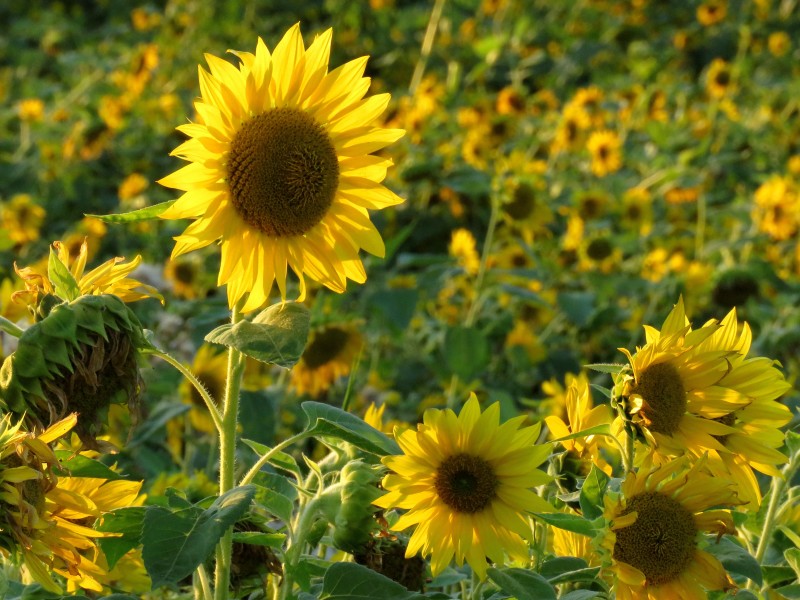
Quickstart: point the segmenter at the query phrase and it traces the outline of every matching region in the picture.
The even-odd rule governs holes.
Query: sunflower
[[[85,274],[88,251],[88,241],[85,237],[76,256],[73,261],[67,245],[59,241],[53,243],[56,259],[73,277],[77,285],[79,295],[93,295],[114,294],[124,302],[130,302],[148,298],[157,298],[163,302],[163,298],[155,288],[128,277],[141,262],[141,255],[137,256],[127,264],[122,257],[113,258]],[[19,268],[15,265],[16,272],[24,281],[26,289],[13,294],[14,301],[21,299],[31,307],[36,307],[44,296],[56,294],[55,284],[50,277],[49,268],[46,263],[38,266]]]
[[[676,456],[690,454],[696,458],[708,452],[708,468],[718,475],[733,479],[744,503],[753,503],[752,508],[760,502],[760,493],[753,469],[778,477],[776,465],[788,459],[777,449],[783,444],[784,434],[778,429],[791,419],[789,408],[776,401],[791,387],[771,360],[763,357],[748,357],[752,336],[748,325],[739,323],[733,308],[722,321],[711,320],[695,331],[689,325],[681,299],[665,321],[661,331],[646,326],[647,344],[632,355],[623,348],[631,363],[633,374],[623,373],[618,379],[615,393],[621,391],[621,398],[635,427],[650,446],[645,462],[666,463]]]
[[[12,425],[9,414],[0,421],[0,545],[4,551],[19,554],[33,579],[49,591],[61,593],[61,586],[53,579],[51,572],[66,577],[70,591],[80,588],[102,592],[100,580],[107,573],[97,562],[99,550],[95,539],[112,535],[90,529],[94,519],[101,516],[111,502],[116,507],[129,505],[129,491],[135,487],[134,498],[142,483],[123,481],[108,481],[98,478],[86,479],[78,478],[82,483],[70,483],[70,478],[57,478],[52,468],[59,463],[51,445],[76,425],[77,417],[73,414],[37,435],[23,431],[19,423]]]
[[[630,472],[622,483],[620,495],[606,493],[604,517],[607,523],[601,542],[605,560],[611,566],[605,571],[613,576],[615,596],[620,600],[658,600],[666,598],[682,598],[688,600],[706,600],[706,590],[735,590],[734,584],[719,561],[703,549],[702,531],[719,535],[736,533],[730,511],[720,507],[738,504],[731,482],[714,476],[705,470],[703,459],[693,465],[684,457],[661,467],[638,473]]]
[[[46,215],[45,209],[34,201],[29,194],[16,194],[6,203],[0,204],[0,222],[2,229],[16,246],[20,246],[39,239],[39,232]]]
[[[201,281],[203,273],[202,264],[195,256],[190,257],[182,257],[168,261],[164,268],[163,272],[165,280],[172,284],[172,291],[176,297],[191,300],[203,297],[206,291],[205,287]]]
[[[622,143],[618,135],[614,132],[610,130],[600,130],[592,133],[586,143],[586,146],[590,153],[592,158],[591,169],[594,174],[599,177],[603,177],[620,169],[622,165],[622,160],[621,149]]]
[[[455,258],[457,263],[468,275],[473,276],[478,273],[480,265],[480,257],[476,248],[476,241],[473,235],[468,229],[462,228],[458,228],[451,233],[451,239],[448,248],[448,252],[451,257]]]
[[[222,402],[225,389],[225,378],[227,370],[227,353],[216,350],[214,346],[203,344],[196,353],[191,370],[217,404]],[[190,422],[195,429],[207,433],[216,433],[216,428],[208,413],[208,409],[198,390],[185,378],[180,387],[180,395],[183,402],[192,406],[189,413]]]
[[[704,26],[710,26],[718,23],[725,19],[727,12],[727,0],[709,0],[698,7],[696,11],[696,16],[699,23]]]
[[[576,377],[570,378],[564,399],[567,415],[567,422],[556,416],[551,415],[545,417],[545,422],[553,438],[559,438],[603,424],[610,424],[612,420],[612,414],[609,404],[593,405],[587,376],[583,372]],[[601,438],[593,435],[559,442],[566,450],[568,454],[582,461],[588,459],[606,473],[610,475],[613,467],[600,455],[600,450],[603,446]]]
[[[754,197],[754,204],[752,212],[752,218],[760,231],[767,234],[774,240],[782,241],[790,239],[795,236],[800,228],[800,195],[795,184],[791,179],[777,175],[773,175],[756,190]]]
[[[706,76],[706,89],[708,94],[713,98],[720,99],[725,97],[733,88],[733,77],[730,64],[723,59],[715,58],[708,68]]]
[[[353,324],[329,324],[312,331],[309,341],[300,359],[291,370],[291,387],[299,394],[307,394],[312,397],[318,397],[325,392],[341,377],[347,376],[350,372],[353,362],[359,353],[363,344],[362,337]]]
[[[379,209],[402,203],[402,199],[381,185],[392,159],[370,155],[402,137],[404,130],[380,128],[373,123],[389,104],[389,93],[364,98],[371,79],[362,76],[366,65],[366,56],[327,72],[332,33],[327,29],[305,50],[298,23],[287,32],[271,54],[260,38],[255,53],[237,52],[239,67],[212,55],[206,55],[211,73],[199,68],[202,99],[195,103],[197,122],[177,127],[191,138],[172,152],[191,163],[160,181],[163,186],[184,190],[184,194],[161,216],[167,219],[196,219],[178,238],[172,258],[221,240],[221,260],[218,285],[226,284],[230,307],[247,297],[241,308],[245,313],[259,308],[267,302],[275,281],[285,300],[287,266],[299,278],[299,300],[305,297],[305,274],[336,292],[344,292],[347,278],[362,283],[367,279],[359,254],[360,247],[377,256],[385,255],[383,240],[369,217],[367,209]]]
[[[515,560],[527,562],[529,555],[527,540],[531,539],[531,527],[525,516],[526,512],[550,512],[553,507],[529,489],[550,482],[550,477],[536,469],[550,454],[550,444],[536,445],[541,425],[520,428],[527,416],[517,417],[499,425],[500,406],[495,402],[482,413],[476,396],[472,394],[458,416],[451,410],[428,409],[416,430],[395,430],[395,436],[405,455],[383,457],[382,462],[394,472],[384,477],[383,486],[388,493],[374,501],[379,507],[407,509],[391,529],[399,531],[415,526],[405,556],[410,557],[421,551],[426,556],[430,554],[433,576],[440,574],[453,558],[461,565],[466,561],[481,579],[486,579],[487,557],[497,564],[504,563],[506,552]]]

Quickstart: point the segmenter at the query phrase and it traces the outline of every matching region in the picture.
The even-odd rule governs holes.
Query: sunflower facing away
[[[552,479],[537,468],[550,454],[550,444],[536,445],[541,425],[520,428],[527,416],[520,416],[499,424],[500,403],[493,403],[483,413],[473,393],[458,416],[451,410],[428,409],[416,430],[395,431],[395,437],[405,455],[383,457],[383,463],[394,472],[384,476],[383,487],[388,493],[373,502],[381,507],[407,510],[391,528],[400,531],[415,526],[406,551],[406,558],[422,552],[424,556],[431,555],[431,569],[434,576],[442,572],[454,557],[459,566],[466,560],[481,579],[486,578],[487,558],[502,565],[507,554],[517,561],[526,562],[529,556],[527,541],[531,539],[531,527],[525,516],[525,512],[553,512],[552,506],[529,489],[547,483]]]
[[[230,307],[246,297],[242,306],[243,313],[257,309],[266,303],[276,281],[282,298],[286,297],[287,266],[299,278],[299,300],[305,297],[305,275],[338,292],[344,291],[347,278],[363,284],[367,276],[358,253],[361,248],[377,256],[384,256],[384,242],[369,217],[367,209],[381,209],[403,201],[381,184],[392,161],[372,154],[402,137],[404,130],[382,128],[374,124],[389,102],[389,93],[364,98],[371,80],[363,75],[367,57],[355,59],[328,73],[332,30],[324,31],[306,50],[297,24],[287,32],[271,53],[260,38],[255,53],[235,52],[240,61],[239,67],[212,55],[205,55],[211,70],[198,69],[202,97],[195,104],[197,122],[177,127],[190,138],[172,152],[191,163],[161,180],[160,184],[186,192],[161,217],[168,219],[190,218],[195,220],[177,239],[172,258],[220,240],[221,258],[218,285],[226,284]]]
[[[736,588],[722,565],[716,558],[701,548],[703,543],[702,532],[719,535],[736,533],[730,511],[719,507],[739,504],[730,481],[712,476],[705,468],[705,462],[701,459],[691,466],[688,457],[683,457],[663,466],[627,475],[621,487],[621,495],[606,494],[604,515],[608,525],[603,535],[601,546],[614,579],[614,588],[617,600],[659,600],[677,598],[688,600],[706,600],[706,590],[728,590]]]

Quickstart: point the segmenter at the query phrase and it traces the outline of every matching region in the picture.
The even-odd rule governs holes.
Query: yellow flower
[[[38,98],[22,99],[18,104],[18,110],[19,118],[24,121],[41,121],[44,113],[44,104],[42,100]]]
[[[380,184],[393,161],[372,154],[402,137],[403,130],[381,128],[373,124],[389,103],[389,93],[363,99],[371,80],[363,76],[367,57],[354,60],[328,73],[328,62],[332,33],[327,29],[306,50],[297,24],[288,31],[271,54],[260,38],[255,53],[237,52],[239,67],[212,55],[205,55],[211,71],[199,70],[202,99],[196,102],[197,122],[177,127],[190,138],[172,153],[192,163],[159,181],[162,185],[186,191],[161,217],[168,219],[196,219],[177,239],[172,258],[220,240],[221,258],[218,285],[226,284],[230,307],[245,299],[241,308],[246,313],[266,304],[275,281],[285,300],[287,267],[299,277],[299,299],[305,298],[305,274],[337,292],[344,292],[347,278],[362,283],[367,279],[358,251],[362,248],[379,257],[385,253],[382,237],[369,219],[368,209],[380,209],[401,203],[402,199]]]
[[[195,256],[190,257],[181,257],[168,261],[164,267],[163,276],[172,286],[172,291],[176,297],[192,300],[204,296],[207,290],[201,281],[203,273],[202,262]]]
[[[621,495],[606,493],[604,515],[607,525],[601,543],[605,561],[611,563],[605,572],[613,577],[614,592],[619,600],[661,600],[669,598],[680,598],[688,600],[706,600],[706,590],[728,590],[736,588],[722,565],[715,557],[704,550],[702,532],[720,535],[736,533],[730,511],[722,507],[738,504],[730,482],[712,475],[706,471],[702,459],[693,465],[684,457],[661,467],[642,472],[629,472],[622,484]]]
[[[698,22],[704,26],[709,26],[720,22],[725,19],[727,12],[727,0],[709,0],[697,8],[696,14]]]
[[[552,511],[552,506],[529,489],[550,482],[550,477],[536,468],[549,456],[550,444],[536,445],[541,425],[520,428],[526,417],[516,417],[500,425],[500,403],[495,403],[482,412],[473,393],[458,416],[451,410],[428,409],[415,430],[394,431],[404,455],[383,457],[382,462],[393,471],[384,478],[383,486],[387,493],[373,503],[386,509],[399,508],[407,510],[391,528],[398,531],[414,526],[405,557],[411,557],[421,551],[424,556],[430,555],[433,576],[439,575],[454,557],[459,566],[466,561],[481,579],[486,578],[487,556],[493,563],[504,564],[506,553],[516,560],[528,561],[529,551],[526,541],[531,539],[531,528],[525,513]]]
[[[730,64],[726,61],[719,58],[715,58],[708,68],[706,75],[706,89],[708,94],[713,98],[720,99],[726,96],[733,88],[733,78]]]
[[[653,208],[652,197],[650,193],[646,188],[638,187],[627,189],[623,196],[623,205],[622,224],[637,232],[642,236],[648,236],[652,229],[653,217]]]
[[[318,397],[325,392],[341,377],[348,376],[354,362],[360,351],[364,340],[353,324],[329,324],[312,332],[307,346],[300,359],[291,370],[291,387],[299,394],[307,394],[313,397]]]
[[[52,243],[57,255],[57,260],[72,274],[78,285],[80,295],[96,295],[111,294],[117,296],[124,302],[131,302],[147,298],[157,298],[163,302],[163,298],[155,288],[127,276],[141,263],[142,257],[138,255],[127,264],[122,257],[111,259],[85,274],[88,250],[88,241],[84,239],[77,257],[73,260],[66,245],[59,241]],[[15,264],[16,273],[25,281],[26,290],[15,293],[14,298],[22,297],[31,306],[35,306],[44,294],[55,294],[55,287],[49,276],[47,266],[18,268]]]
[[[4,233],[17,245],[22,245],[39,239],[39,232],[46,214],[45,209],[33,201],[32,197],[28,194],[16,194],[6,203],[0,204],[0,220]]]
[[[548,526],[553,554],[558,557],[576,557],[584,559],[589,566],[599,566],[600,559],[598,554],[592,546],[590,537],[559,528]]]
[[[755,201],[752,212],[752,217],[759,230],[769,235],[772,239],[782,241],[794,237],[800,227],[800,196],[795,185],[791,179],[777,175],[773,175],[756,190],[754,199]]]
[[[610,406],[606,404],[593,406],[588,379],[584,372],[577,377],[573,378],[569,381],[564,400],[567,414],[567,422],[556,416],[546,416],[545,421],[553,439],[559,438],[603,424],[612,424],[612,415]],[[600,455],[600,449],[603,445],[602,438],[593,434],[583,438],[577,438],[559,442],[567,451],[579,459],[588,459],[599,468],[610,475],[613,467]]]
[[[603,177],[620,169],[622,165],[621,141],[615,132],[608,130],[600,130],[592,133],[587,142],[586,146],[590,153],[592,158],[591,168],[593,173],[599,177]]]
[[[467,274],[475,276],[478,273],[480,265],[480,258],[476,249],[476,240],[470,231],[460,227],[452,232],[451,239],[448,249],[450,256],[456,258],[459,264]]]

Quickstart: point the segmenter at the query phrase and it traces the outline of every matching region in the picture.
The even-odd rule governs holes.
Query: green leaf
[[[99,538],[98,541],[108,562],[108,568],[112,569],[119,559],[131,550],[139,545],[141,537],[146,508],[140,506],[121,508],[105,514],[104,513],[101,524],[94,526],[97,531],[120,533],[120,537],[113,537]]]
[[[784,551],[784,558],[786,559],[787,563],[795,572],[800,579],[800,549],[796,548],[790,548]]]
[[[168,584],[176,583],[191,573],[210,556],[224,532],[244,515],[251,503],[256,490],[254,485],[235,488],[218,497],[206,511],[195,505],[173,511],[159,506],[151,506],[146,509],[142,534],[143,549],[142,554],[146,569],[152,581],[153,589]]]
[[[783,597],[789,600],[800,600],[800,584],[791,584],[786,586],[779,588],[775,590],[779,596],[779,597]]]
[[[387,323],[391,327],[400,333],[406,330],[415,312],[419,296],[419,290],[413,289],[398,288],[394,289],[377,290],[371,295],[368,302],[370,309],[374,309]]]
[[[518,600],[556,600],[556,590],[539,574],[528,570],[516,568],[499,569],[490,567],[487,572],[489,578],[504,591]]]
[[[100,478],[110,480],[116,480],[125,478],[118,473],[109,468],[108,466],[96,460],[77,454],[71,450],[57,450],[55,455],[59,458],[60,468],[56,474],[64,474],[68,473],[74,477],[81,477]]]
[[[585,368],[591,369],[599,372],[611,374],[617,374],[621,372],[627,365],[623,364],[611,363],[594,363],[585,365],[584,364]]]
[[[445,335],[444,346],[445,361],[451,371],[463,380],[468,381],[484,370],[489,359],[489,346],[485,335],[477,329],[470,327],[456,326],[448,329]]]
[[[591,292],[562,292],[557,295],[557,303],[560,309],[570,321],[579,327],[583,327],[588,324],[595,306],[596,295]]]
[[[338,408],[325,404],[307,400],[300,405],[308,418],[306,432],[316,435],[329,436],[344,440],[366,451],[379,455],[400,454],[400,449],[396,442],[381,432],[375,429],[359,418]]]
[[[131,440],[125,445],[126,451],[143,443],[164,428],[169,421],[184,413],[188,412],[192,407],[188,404],[183,402],[171,400],[166,400],[159,403],[150,410],[147,418],[134,430],[134,434]]]
[[[777,584],[784,583],[796,580],[796,575],[794,571],[791,567],[780,565],[765,565],[761,567],[764,580],[764,584],[770,587],[775,587]]]
[[[548,580],[553,585],[568,583],[585,583],[597,581],[600,571],[600,567],[589,567],[585,568],[563,573]]]
[[[730,573],[743,576],[753,581],[760,586],[762,583],[762,575],[761,566],[755,558],[748,553],[746,549],[734,542],[728,535],[721,537],[718,543],[711,543],[703,549],[715,556]]]
[[[587,568],[588,566],[587,562],[581,558],[568,556],[566,557],[558,557],[547,560],[542,564],[539,573],[544,577],[549,580],[555,577],[571,572]]]
[[[108,223],[134,223],[143,221],[156,219],[171,206],[174,204],[175,200],[171,200],[147,207],[129,212],[109,215],[86,214],[85,216],[96,218]]]
[[[588,536],[593,536],[596,531],[596,527],[593,521],[588,520],[582,516],[565,513],[531,513],[536,517],[545,522],[555,527]]]
[[[605,435],[609,436],[613,435],[609,424],[602,424],[600,425],[594,426],[550,441],[554,443],[579,438],[583,438],[592,435]]]
[[[386,600],[424,600],[424,596],[418,593],[409,591],[402,585],[364,566],[354,563],[339,562],[332,565],[325,572],[320,600],[373,600],[377,599]]]
[[[229,324],[218,327],[207,334],[205,340],[209,342],[235,348],[247,356],[268,364],[274,364],[289,369],[300,359],[308,339],[310,314],[308,310],[303,304],[295,302],[287,302],[270,306],[257,315],[252,321],[243,320],[233,325]]]
[[[65,264],[61,262],[54,248],[51,245],[48,263],[48,277],[53,284],[56,295],[68,301],[72,301],[78,298],[81,294],[79,286],[76,280]]]
[[[788,527],[784,525],[779,525],[778,528],[794,545],[796,548],[800,548],[800,536]]]
[[[282,534],[275,533],[273,534],[261,532],[251,532],[234,532],[232,537],[234,542],[244,544],[269,547],[278,549],[282,547],[286,536]]]
[[[574,590],[560,596],[560,600],[590,600],[594,598],[601,597],[605,598],[606,596],[603,592],[581,589],[577,590]]]
[[[271,458],[268,462],[278,468],[300,476],[302,474],[296,461],[292,456],[278,450]],[[264,455],[272,449],[270,447],[255,441],[246,439],[241,440],[252,449],[260,456]]]
[[[785,442],[791,456],[793,456],[800,451],[800,433],[790,430],[786,432]]]
[[[259,507],[267,511],[282,521],[287,523],[291,521],[294,510],[294,502],[286,496],[269,488],[260,486],[256,486],[257,492],[256,497]]]
[[[604,510],[603,505],[603,497],[610,478],[595,465],[592,465],[591,471],[584,481],[581,488],[579,501],[581,509],[583,515],[590,520],[594,520],[602,515]]]

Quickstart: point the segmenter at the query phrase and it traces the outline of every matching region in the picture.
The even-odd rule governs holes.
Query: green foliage
[[[319,600],[372,600],[379,598],[390,600],[422,600],[423,596],[414,592],[410,592],[401,585],[361,565],[350,563],[335,563],[326,570]]]
[[[145,513],[142,532],[142,556],[154,589],[163,585],[174,584],[190,574],[202,563],[209,558],[224,532],[244,515],[251,503],[256,491],[255,485],[235,488],[217,498],[207,509],[183,502],[177,507],[149,506]]]
[[[556,591],[541,574],[524,569],[514,568],[499,569],[490,567],[487,572],[489,578],[502,590],[518,600],[556,600]]]
[[[321,436],[329,436],[346,441],[361,449],[378,455],[399,454],[400,450],[395,441],[353,415],[335,407],[316,402],[304,402],[301,406],[307,417],[308,421],[305,431],[310,434]]]
[[[603,515],[603,495],[610,479],[611,478],[593,464],[589,474],[584,481],[580,493],[580,506],[583,514],[587,519],[593,520]]]
[[[156,219],[164,212],[176,202],[174,200],[170,200],[129,212],[117,214],[88,214],[85,216],[96,218],[108,223],[119,224],[129,224]]]

